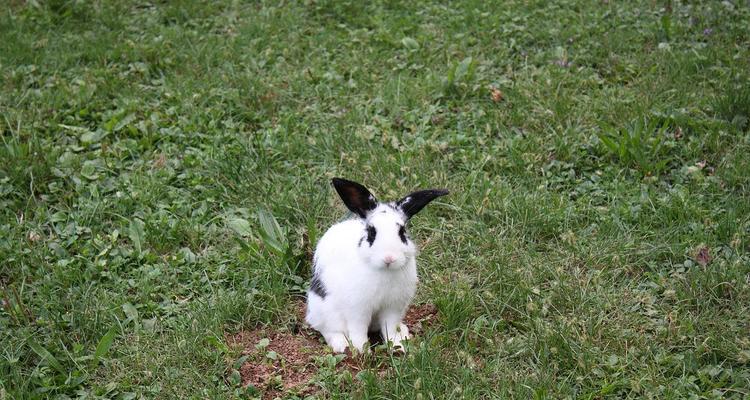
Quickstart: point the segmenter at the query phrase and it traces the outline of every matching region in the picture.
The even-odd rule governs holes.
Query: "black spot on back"
[[[368,225],[366,229],[367,231],[367,240],[370,246],[372,246],[376,236],[376,230],[374,226]]]
[[[401,240],[404,244],[407,244],[407,238],[406,234],[405,227],[404,225],[399,225],[399,231],[398,233]]]
[[[319,296],[324,299],[327,295],[327,292],[324,286],[317,273],[314,273],[311,281],[310,290],[311,291]]]

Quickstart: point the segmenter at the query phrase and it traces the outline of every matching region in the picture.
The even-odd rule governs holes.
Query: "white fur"
[[[363,219],[356,217],[333,225],[323,236],[317,245],[314,257],[315,271],[327,292],[324,298],[309,290],[307,308],[306,321],[323,335],[329,346],[336,352],[344,352],[349,343],[360,352],[368,338],[367,331],[380,331],[384,339],[391,341],[396,347],[401,347],[401,341],[409,337],[408,329],[401,321],[415,293],[418,280],[415,257],[418,250],[409,238],[404,245],[399,236],[399,226],[406,223],[407,218],[401,211],[387,204],[380,204]],[[376,230],[376,237],[371,247],[367,240],[366,224],[372,225]],[[384,262],[386,258],[396,260],[388,265]]]

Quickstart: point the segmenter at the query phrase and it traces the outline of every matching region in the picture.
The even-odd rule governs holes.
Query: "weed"
[[[636,168],[645,176],[658,175],[665,171],[671,160],[665,143],[668,139],[669,125],[665,122],[661,122],[657,119],[645,119],[639,119],[621,128],[610,128],[602,132],[597,132],[598,137],[609,153],[614,155],[618,160],[626,166]]]
[[[720,95],[715,107],[716,112],[719,117],[729,122],[740,131],[746,131],[750,125],[750,89],[747,83],[737,85],[732,84]]]

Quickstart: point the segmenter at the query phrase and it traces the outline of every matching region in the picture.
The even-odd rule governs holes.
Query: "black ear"
[[[449,194],[449,191],[445,189],[430,189],[428,190],[424,190],[413,192],[397,202],[396,206],[400,208],[408,218],[410,218],[417,213],[429,203],[436,198],[445,195]]]
[[[368,212],[376,208],[377,204],[377,201],[367,188],[360,184],[355,182],[339,178],[333,178],[332,183],[336,190],[348,209],[360,216],[361,218],[365,218]]]

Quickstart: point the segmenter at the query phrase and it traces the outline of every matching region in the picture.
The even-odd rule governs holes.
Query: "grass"
[[[363,182],[382,198],[395,198],[415,188],[446,187],[453,192],[413,221],[412,234],[422,246],[417,302],[436,304],[440,318],[405,356],[383,360],[391,367],[383,377],[368,369],[351,378],[322,368],[315,383],[326,398],[742,398],[750,396],[750,137],[749,8],[745,1],[670,2],[532,1],[432,3],[317,1],[279,5],[275,2],[203,1],[140,2],[56,0],[11,2],[0,10],[0,341],[0,399],[69,398],[249,398],[259,393],[236,383],[238,351],[226,345],[224,335],[261,326],[285,328],[297,323],[292,309],[309,283],[309,246],[345,212],[328,184],[331,177],[342,176]]]

